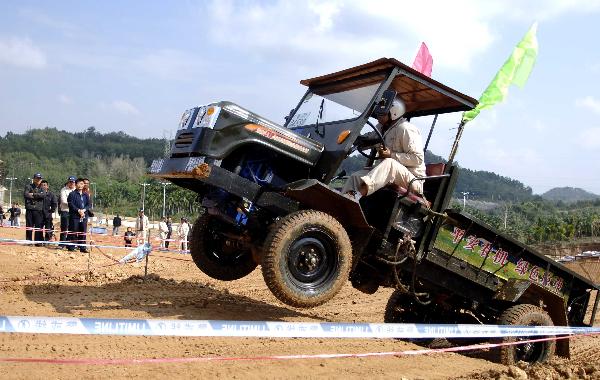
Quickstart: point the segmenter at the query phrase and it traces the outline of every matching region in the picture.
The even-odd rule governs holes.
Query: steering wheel
[[[365,153],[365,150],[373,148],[376,145],[381,144],[381,145],[383,149],[387,149],[385,143],[382,133],[369,121],[367,120],[367,124],[374,130],[377,136],[378,141],[368,145],[362,146],[356,145],[356,151],[358,152],[365,157],[369,159],[375,158],[370,154]]]

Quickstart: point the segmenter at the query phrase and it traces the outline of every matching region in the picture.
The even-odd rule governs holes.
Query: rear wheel
[[[239,240],[231,237],[238,235],[238,231],[235,231],[235,227],[225,223],[213,216],[205,214],[196,220],[192,229],[190,248],[191,255],[197,267],[204,273],[210,277],[218,280],[227,281],[237,280],[244,277],[253,271],[257,267],[257,263],[253,259],[251,250],[246,247],[241,246]]]
[[[507,365],[512,365],[520,361],[531,363],[548,361],[554,355],[556,342],[552,340],[539,342],[505,346],[500,347],[500,363]],[[533,305],[527,304],[519,304],[511,307],[502,313],[497,322],[501,325],[536,326],[553,326],[553,322],[549,315],[542,309]],[[500,342],[513,342],[534,339],[543,337],[504,337]]]
[[[348,279],[351,266],[352,254],[350,239],[341,224],[331,216],[323,212],[307,210],[293,213],[281,218],[270,232],[265,242],[262,266],[263,276],[268,287],[278,299],[289,305],[297,307],[313,307],[324,303],[334,297]]]
[[[424,306],[418,304],[412,295],[406,293],[399,290],[395,290],[390,297],[386,305],[384,317],[384,323],[428,323],[428,317]]]

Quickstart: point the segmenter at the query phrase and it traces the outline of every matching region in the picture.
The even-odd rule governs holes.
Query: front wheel
[[[227,281],[237,280],[244,277],[253,271],[257,267],[257,263],[253,259],[251,250],[240,245],[240,241],[231,237],[238,234],[234,226],[229,225],[213,216],[205,214],[197,219],[192,229],[190,248],[190,252],[193,260],[198,268],[204,273],[210,277],[218,280]]]
[[[520,361],[529,363],[544,362],[548,360],[554,355],[556,342],[553,340],[538,342],[504,346],[500,346],[500,363],[507,365],[512,365]],[[542,309],[533,305],[527,304],[520,304],[511,307],[504,311],[499,318],[499,325],[538,326],[554,326],[553,322],[549,315]],[[515,342],[519,340],[528,340],[542,337],[507,337],[501,339],[501,342]]]
[[[280,219],[269,234],[265,242],[262,266],[263,276],[268,287],[278,299],[287,304],[296,307],[313,307],[324,303],[334,297],[348,279],[351,267],[352,255],[351,242],[345,230],[339,222],[331,216],[322,212],[311,210],[305,210],[290,214]]]

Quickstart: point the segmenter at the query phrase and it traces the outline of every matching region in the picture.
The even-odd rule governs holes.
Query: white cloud
[[[581,98],[576,100],[575,103],[577,106],[587,108],[597,113],[600,113],[600,100],[595,98],[591,96],[586,96],[585,98]]]
[[[333,25],[333,19],[335,15],[339,13],[340,9],[341,1],[309,1],[308,5],[309,9],[315,13],[319,16],[319,24],[316,28],[317,31],[322,32],[330,29]]]
[[[589,128],[584,130],[579,134],[578,138],[578,142],[581,147],[592,149],[596,149],[600,148],[600,127],[595,128]]]
[[[459,5],[442,1],[434,5],[387,1],[372,2],[350,1],[313,1],[306,3],[279,1],[263,4],[256,2],[235,3],[230,1],[219,1],[202,11],[212,13],[207,19],[206,30],[217,42],[230,48],[244,50],[259,56],[276,57],[279,61],[287,59],[296,62],[324,62],[333,67],[340,67],[383,56],[404,58],[413,55],[418,41],[426,40],[438,64],[467,70],[472,58],[488,47],[494,39],[488,26],[487,3],[485,7],[474,1],[464,0]],[[402,15],[428,14],[426,22],[420,17],[401,16]],[[234,29],[221,27],[223,25],[235,25]],[[464,49],[465,41],[469,43],[469,49]],[[436,8],[436,12],[431,12],[432,7]]]
[[[60,94],[58,97],[58,101],[63,104],[68,105],[73,103],[73,99],[68,96],[63,94]]]
[[[443,67],[467,71],[475,58],[492,46],[495,41],[501,38],[502,31],[498,29],[498,21],[522,23],[523,33],[534,20],[544,20],[559,17],[571,12],[592,12],[600,9],[600,1],[540,0],[529,2],[497,0],[481,1],[473,0],[402,2],[395,0],[364,1],[356,0],[311,0],[307,2],[294,2],[279,0],[269,2],[249,1],[214,0],[213,3],[203,4],[201,13],[206,33],[210,35],[213,41],[230,49],[243,51],[254,57],[291,61],[298,64],[309,64],[316,62],[333,68],[344,67],[382,56],[397,57],[404,61],[412,59],[420,41],[426,41],[435,60],[434,69]]]
[[[111,103],[111,107],[115,110],[123,114],[128,115],[139,115],[140,111],[134,106],[130,103],[125,101],[119,100],[118,101],[114,101]]]
[[[0,65],[2,63],[19,67],[33,69],[40,69],[46,67],[46,57],[42,50],[33,44],[33,42],[28,38],[11,37],[5,38],[0,38]]]

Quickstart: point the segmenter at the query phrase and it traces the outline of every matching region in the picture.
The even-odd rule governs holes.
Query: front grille
[[[192,144],[193,140],[193,133],[189,132],[185,132],[180,134],[177,138],[175,142],[175,147],[180,148],[186,147]]]

